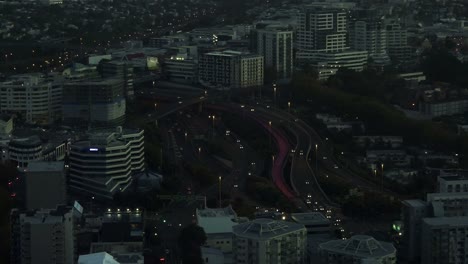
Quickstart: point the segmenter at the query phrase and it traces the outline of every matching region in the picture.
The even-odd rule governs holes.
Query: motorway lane
[[[335,207],[336,205],[330,201],[328,197],[324,194],[319,185],[314,172],[310,166],[308,159],[312,148],[313,143],[311,142],[311,138],[305,129],[301,126],[293,119],[288,116],[282,115],[271,109],[265,109],[258,107],[256,113],[267,119],[271,120],[275,124],[282,123],[286,124],[286,128],[294,134],[296,138],[296,146],[293,154],[290,180],[291,178],[291,183],[294,189],[298,194],[306,203],[318,206],[331,206]]]
[[[274,129],[270,128],[268,121],[262,119],[255,115],[253,111],[244,109],[241,106],[233,104],[226,104],[221,106],[219,105],[211,105],[206,107],[223,111],[227,111],[233,113],[239,114],[241,112],[244,117],[246,116],[253,119],[267,131],[269,131],[277,144],[278,152],[275,158],[272,169],[272,179],[275,184],[280,191],[292,202],[299,208],[303,210],[308,207],[302,200],[297,197],[294,191],[290,189],[288,185],[285,181],[283,173],[285,164],[289,154],[291,148],[287,139],[282,133],[279,129]]]

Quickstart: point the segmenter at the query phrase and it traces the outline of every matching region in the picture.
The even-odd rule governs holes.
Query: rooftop
[[[234,226],[238,225],[237,220],[237,215],[230,205],[229,207],[222,208],[208,208],[196,211],[198,225],[202,227],[205,231],[205,233],[210,234],[231,233]]]
[[[427,218],[423,218],[423,223],[424,223],[431,226],[437,227],[446,226],[455,227],[459,227],[463,226],[464,227],[468,226],[468,216],[460,216],[458,217],[439,217]]]
[[[62,161],[34,161],[28,163],[28,171],[31,172],[45,172],[43,171],[51,172],[55,171],[56,172],[60,172],[64,170],[64,162]]]
[[[396,253],[396,249],[391,243],[385,242],[380,242],[376,240],[370,236],[360,235],[356,235],[347,240],[334,240],[323,243],[319,245],[319,250],[323,250],[328,251],[339,253],[346,255],[352,255],[361,258],[377,258]]]
[[[426,207],[426,203],[423,201],[419,199],[414,199],[412,200],[404,200],[402,203],[409,206],[414,207]]]
[[[308,225],[321,224],[328,223],[329,225],[330,221],[321,213],[317,212],[312,212],[310,213],[297,213],[291,214],[291,218],[296,222],[307,226]]]
[[[289,233],[299,231],[301,230],[306,231],[304,225],[299,224],[292,222],[281,221],[263,218],[259,218],[249,222],[238,225],[233,227],[233,231],[236,236],[253,238],[255,239],[266,240]]]
[[[84,255],[80,255],[78,260],[78,264],[117,264],[120,262],[115,261],[115,259],[109,254],[105,252],[98,252],[100,253],[96,253]]]

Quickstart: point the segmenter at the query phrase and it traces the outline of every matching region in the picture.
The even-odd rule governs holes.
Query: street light
[[[384,165],[382,162],[381,167],[381,175],[382,173],[381,178],[382,176],[381,181],[381,188],[383,192],[383,188],[384,174]]]
[[[289,100],[288,103],[288,112],[290,113],[291,102]]]
[[[219,206],[221,209],[221,189],[222,177],[220,176],[218,177],[219,183]]]
[[[274,103],[276,107],[276,94],[277,88],[276,87],[276,83],[273,83],[274,98]]]
[[[318,144],[315,144],[315,164],[316,172],[318,175]]]
[[[198,150],[199,156],[199,160],[201,157],[201,147],[199,147]]]
[[[185,140],[186,143],[187,139],[188,133],[186,131],[184,134]]]

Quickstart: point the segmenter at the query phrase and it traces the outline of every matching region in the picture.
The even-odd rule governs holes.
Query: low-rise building
[[[164,70],[168,76],[171,81],[185,83],[196,83],[198,79],[197,74],[197,64],[195,60],[185,54],[178,54],[172,57],[165,59]]]
[[[231,206],[223,208],[215,208],[197,209],[196,214],[197,220],[197,224],[203,228],[207,236],[207,240],[206,244],[210,247],[220,250],[225,253],[231,253],[233,249],[232,237],[233,227],[239,224],[237,215]]]
[[[325,264],[355,263],[364,264],[370,263],[383,264],[396,264],[396,250],[392,243],[377,241],[372,236],[357,235],[345,240],[334,240],[320,244],[319,247],[320,263]]]
[[[310,213],[295,213],[291,214],[291,219],[297,223],[305,226],[309,235],[319,235],[330,236],[333,230],[331,221],[327,218],[321,213],[317,212]]]
[[[236,263],[299,263],[304,263],[306,250],[307,238],[307,231],[304,226],[296,223],[269,219],[255,219],[255,220],[234,226],[233,229],[234,236],[233,237],[234,243],[233,247],[234,253],[234,259]]]
[[[438,179],[438,191],[441,193],[453,193],[464,192],[468,192],[468,176],[460,173],[460,174],[444,176],[439,176]]]

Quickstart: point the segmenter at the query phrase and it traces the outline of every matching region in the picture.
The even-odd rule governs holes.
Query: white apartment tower
[[[299,25],[297,33],[297,46],[299,50],[313,50],[317,52],[336,52],[348,49],[347,42],[347,12],[344,10],[321,8],[314,8],[303,11],[299,14],[298,23]]]
[[[272,68],[276,74],[276,79],[282,80],[283,79],[288,79],[291,77],[293,68],[293,31],[281,27],[273,26],[268,26],[267,28],[254,31],[253,36],[254,47],[255,52],[263,56],[264,58],[264,64],[265,68]]]
[[[55,82],[43,74],[24,74],[22,75],[14,75],[4,82],[0,83],[0,112],[13,113],[17,114],[28,123],[50,124],[61,118],[62,105],[62,88],[61,84]]]
[[[219,87],[226,88],[235,88],[233,89],[256,87],[263,85],[264,75],[264,63],[263,56],[234,51],[223,51],[221,52],[212,52],[201,55],[199,59],[199,81],[205,86],[215,88]]]
[[[362,71],[367,63],[367,51],[361,51],[351,50],[348,45],[347,36],[347,11],[343,10],[328,8],[316,7],[307,9],[301,12],[298,19],[297,46],[298,50],[296,54],[296,59],[299,65],[309,64],[313,66],[317,71],[319,79],[326,79],[337,72],[339,68],[349,68],[358,71]]]
[[[234,252],[234,259],[235,263],[274,263],[278,264],[285,263],[304,263],[305,257],[307,238],[307,231],[304,226],[296,223],[259,218],[249,222],[233,226],[234,240],[233,248]]]
[[[374,61],[374,65],[375,64],[383,65],[391,63],[389,57],[387,53],[387,32],[384,24],[382,20],[377,18],[369,18],[367,19],[360,19],[355,21],[350,28],[350,45],[352,49],[362,51],[367,51],[369,56]]]
[[[107,131],[91,133],[88,139],[75,142],[71,144],[69,160],[70,159],[69,177],[70,181],[70,189],[79,192],[85,193],[91,196],[96,196],[96,199],[112,199],[116,192],[124,191],[129,187],[132,182],[134,173],[142,172],[145,168],[144,159],[144,131],[123,130],[119,126],[116,132],[111,132]]]

